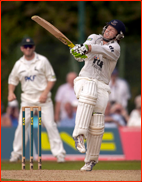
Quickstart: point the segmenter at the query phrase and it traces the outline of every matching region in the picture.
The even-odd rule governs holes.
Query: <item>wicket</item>
[[[41,159],[41,107],[35,106],[24,106],[26,107],[22,107],[22,148],[23,146],[22,155],[22,170],[26,169],[25,168],[25,108],[30,108],[31,121],[31,125],[30,132],[31,130],[30,143],[30,168],[32,171],[33,167],[33,110],[34,108],[38,108],[38,169],[41,169],[42,168]]]

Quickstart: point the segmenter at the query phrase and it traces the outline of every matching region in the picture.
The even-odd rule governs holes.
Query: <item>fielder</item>
[[[77,111],[75,123],[75,127],[73,133],[73,137],[75,141],[76,148],[82,153],[86,153],[85,160],[85,165],[80,169],[83,171],[92,171],[93,167],[98,161],[102,139],[104,131],[104,113],[109,99],[110,89],[109,84],[112,73],[116,65],[117,61],[120,56],[120,50],[119,41],[124,38],[125,30],[125,25],[121,21],[117,20],[113,20],[109,22],[104,27],[101,35],[92,34],[88,38],[82,45],[78,44],[69,51],[74,57],[77,61],[82,62],[80,61],[85,61],[85,65],[81,70],[78,77],[74,81],[74,89],[77,97],[79,101]],[[87,139],[87,153],[86,151],[84,143],[84,139]]]
[[[52,103],[50,90],[51,90],[56,80],[55,74],[51,65],[47,58],[35,52],[35,45],[33,40],[29,37],[22,39],[20,48],[24,55],[16,62],[10,74],[8,81],[9,86],[8,87],[8,102],[16,99],[14,92],[16,86],[21,82],[21,87],[22,91],[21,98],[21,108],[24,106],[41,106],[41,112],[42,117],[41,119],[48,133],[51,151],[53,155],[57,158],[57,162],[64,162],[66,153],[63,147],[63,143],[62,142],[55,122],[54,121],[53,103]],[[18,126],[16,130],[13,145],[13,150],[11,154],[10,162],[14,162],[18,160],[22,154],[22,109],[20,109],[20,113]],[[25,142],[27,145],[28,135],[28,127],[30,123],[30,109],[27,109],[25,113]]]

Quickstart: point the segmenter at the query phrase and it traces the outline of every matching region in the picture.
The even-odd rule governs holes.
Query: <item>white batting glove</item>
[[[79,62],[83,62],[84,60],[84,58],[77,58],[74,56],[73,56],[75,60],[77,60]]]
[[[73,56],[74,54],[74,53],[78,51],[79,48],[81,48],[81,45],[79,44],[75,44],[75,45],[71,50],[70,48],[70,52]]]
[[[85,55],[88,51],[88,46],[86,45],[80,44],[76,44],[70,51],[70,53],[74,55],[76,57],[80,57],[81,55]],[[76,55],[76,53],[77,53],[77,54]]]
[[[88,45],[84,44],[85,45],[81,44],[83,45],[79,48],[78,49],[79,53],[83,55],[84,54],[88,53],[89,47],[88,49]]]
[[[87,52],[88,52],[87,46],[88,47],[87,45],[76,44],[71,50],[70,48],[70,52],[76,60],[80,62],[84,61],[85,57],[86,58],[88,57],[84,54]]]

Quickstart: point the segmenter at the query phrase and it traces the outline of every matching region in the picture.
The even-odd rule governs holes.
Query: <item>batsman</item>
[[[122,38],[124,38],[125,30],[125,25],[120,20],[114,19],[107,23],[104,27],[101,34],[97,35],[98,34],[91,34],[83,44],[76,44],[70,51],[70,52],[76,60],[80,62],[84,61],[85,63],[78,76],[74,81],[74,89],[77,99],[79,100],[77,110],[75,123],[75,127],[73,133],[73,137],[75,141],[75,145],[79,152],[84,153],[86,152],[85,161],[84,159],[85,165],[81,169],[81,171],[91,171],[98,161],[102,139],[104,131],[104,113],[109,99],[110,89],[109,84],[111,75],[115,67],[120,56],[120,47],[119,43]],[[87,141],[87,151],[84,144],[84,139],[88,140]]]

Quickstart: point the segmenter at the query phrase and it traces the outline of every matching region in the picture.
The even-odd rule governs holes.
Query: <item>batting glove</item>
[[[77,53],[73,50],[71,51],[70,49],[70,51],[74,58],[75,59],[80,62],[84,61],[85,57],[86,58],[88,57],[86,55],[82,55],[78,53]]]
[[[75,59],[78,58],[84,59],[88,57],[84,54],[88,52],[88,47],[89,46],[85,45],[76,44],[74,48],[70,49],[70,53],[74,56]]]
[[[75,50],[73,51],[82,55],[85,55],[88,51],[89,47],[88,49],[88,45],[78,44],[77,44],[70,50]]]
[[[88,53],[89,47],[88,49],[88,45],[84,44],[85,45],[82,44],[80,48],[77,50],[81,53],[79,54],[84,54]]]
[[[77,57],[73,56],[75,60],[77,60],[79,62],[83,62],[86,57],[84,54],[83,57]],[[85,57],[85,58],[84,59],[84,57]]]

